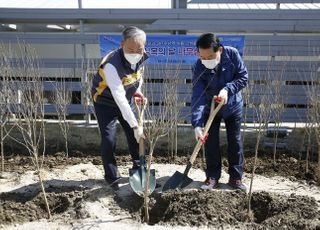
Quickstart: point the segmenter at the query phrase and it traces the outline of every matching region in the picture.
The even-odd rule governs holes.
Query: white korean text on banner
[[[198,59],[196,45],[196,41],[198,38],[198,36],[192,35],[148,35],[145,50],[149,56],[148,63],[153,64],[192,64]],[[103,58],[107,53],[120,47],[122,39],[121,35],[104,35],[99,35],[100,53]],[[244,40],[245,40],[243,35],[218,35],[219,38],[222,45],[227,46],[231,46],[237,48],[242,57],[244,50]]]

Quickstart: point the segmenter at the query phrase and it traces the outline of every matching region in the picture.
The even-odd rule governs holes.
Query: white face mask
[[[219,63],[216,59],[212,59],[210,60],[201,60],[202,64],[208,69],[214,69]]]
[[[124,53],[124,55],[127,61],[131,64],[136,64],[140,61],[143,56],[143,54],[139,54],[133,53],[135,54],[130,54]]]

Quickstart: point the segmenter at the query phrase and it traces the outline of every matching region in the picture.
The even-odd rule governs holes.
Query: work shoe
[[[246,187],[242,182],[241,180],[231,179],[229,179],[228,185],[234,189],[236,189],[241,190],[246,192],[247,188]]]
[[[114,178],[105,177],[105,181],[110,185],[117,183],[122,179],[122,177],[118,177]]]
[[[201,189],[208,190],[210,190],[216,188],[218,184],[218,181],[215,179],[211,177],[207,177],[207,178],[204,182],[204,183],[201,187]]]
[[[120,189],[119,188],[119,183],[122,178],[123,177],[118,177],[113,179],[109,178],[105,178],[106,183],[113,189],[116,190]]]

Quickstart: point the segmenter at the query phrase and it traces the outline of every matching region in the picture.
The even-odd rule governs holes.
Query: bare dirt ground
[[[53,216],[51,220],[46,219],[47,215],[39,185],[29,157],[25,156],[13,156],[6,159],[6,172],[0,175],[0,229],[127,229],[258,229],[320,229],[320,189],[316,165],[311,165],[310,173],[304,173],[305,162],[285,155],[279,155],[277,167],[273,167],[268,157],[261,157],[253,185],[254,192],[251,207],[254,214],[254,222],[246,222],[247,193],[232,190],[227,186],[228,176],[224,168],[218,189],[211,191],[203,191],[198,188],[204,179],[203,162],[199,158],[189,176],[195,181],[184,190],[161,193],[161,188],[155,190],[151,197],[150,215],[151,221],[149,225],[143,223],[143,199],[133,193],[128,183],[129,156],[118,156],[119,171],[123,177],[119,189],[115,190],[103,181],[103,173],[100,156],[86,156],[80,152],[75,152],[67,158],[61,153],[47,156],[43,166],[43,176],[50,206]],[[176,170],[183,172],[188,157],[179,157],[174,160],[169,160],[164,157],[156,157],[154,166],[156,170],[157,182],[163,184]],[[244,176],[244,184],[249,185],[253,159],[247,156],[246,161],[246,172]],[[228,166],[225,160],[223,166]]]

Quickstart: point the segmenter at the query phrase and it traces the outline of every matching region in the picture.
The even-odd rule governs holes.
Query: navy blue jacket
[[[224,46],[219,65],[213,70],[208,69],[202,64],[200,59],[193,65],[192,70],[193,76],[192,81],[193,85],[192,96],[192,125],[195,127],[199,126],[203,128],[207,120],[211,103],[214,95],[218,95],[220,90],[224,88],[228,91],[228,103],[222,107],[217,116],[221,116],[225,119],[234,114],[242,114],[243,101],[242,96],[240,91],[247,85],[248,77],[248,72],[237,49],[232,47]]]

